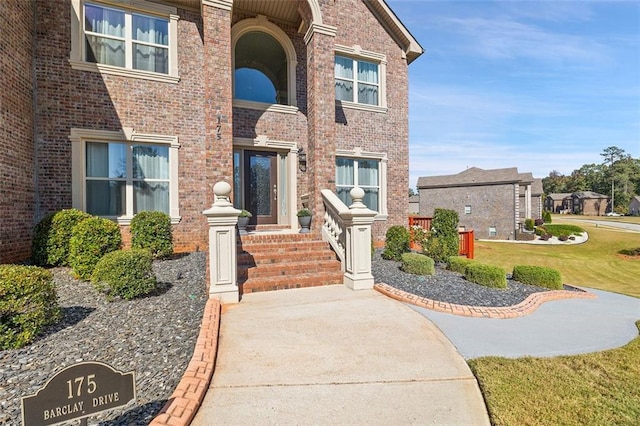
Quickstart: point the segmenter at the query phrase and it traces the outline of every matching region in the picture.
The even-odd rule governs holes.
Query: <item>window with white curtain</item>
[[[85,203],[87,212],[95,215],[111,217],[132,216],[142,211],[159,211],[170,214],[170,190],[169,145],[138,144],[117,142],[100,142],[86,141],[85,176]]]
[[[353,202],[350,195],[350,191],[356,186],[361,188],[365,191],[364,204],[371,210],[381,212],[380,199],[380,161],[371,159],[356,158],[336,157],[336,184],[337,194],[342,201],[348,206]]]
[[[380,80],[379,65],[373,62],[349,57],[336,55],[335,58],[335,92],[336,100],[376,106],[380,105]]]
[[[93,3],[85,3],[83,12],[84,52],[84,61],[94,63],[156,73],[169,74],[170,70],[169,58],[170,54],[169,19],[111,7]]]

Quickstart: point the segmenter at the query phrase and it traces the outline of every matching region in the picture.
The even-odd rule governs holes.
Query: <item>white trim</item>
[[[233,107],[240,108],[250,109],[263,111],[274,112],[288,114],[296,114],[299,110],[297,107],[293,106],[266,103],[236,99],[232,101]]]
[[[373,105],[355,102],[336,100],[336,104],[345,108],[355,109],[372,112],[385,113],[388,111],[387,104],[386,75],[387,58],[386,55],[375,52],[362,49],[359,45],[348,46],[336,44],[334,47],[334,55],[351,58],[357,61],[362,60],[378,64],[378,72],[379,80],[378,84],[379,92],[379,101],[378,105]],[[354,86],[354,92],[358,89]],[[334,80],[336,78],[334,74]],[[354,73],[356,72],[354,68]]]
[[[71,128],[69,138],[72,143],[72,206],[82,211],[86,211],[85,193],[86,189],[86,169],[85,165],[86,153],[86,142],[119,142],[160,144],[169,146],[169,214],[172,224],[180,223],[178,174],[179,154],[180,143],[177,136],[137,133],[133,128],[124,128],[119,131],[111,131],[77,128]],[[115,218],[119,224],[128,225],[134,216],[130,214]],[[132,206],[132,199],[127,195],[127,206]]]
[[[175,84],[179,83],[178,54],[178,21],[177,8],[153,3],[143,0],[129,0],[125,3],[112,0],[71,0],[71,47],[69,61],[72,69],[142,79]],[[84,16],[84,6],[85,2],[117,8],[125,12],[140,12],[168,19],[169,44],[168,49],[169,60],[168,69],[168,74],[132,69],[127,58],[128,68],[90,62],[85,61],[85,37],[83,28]]]
[[[379,177],[379,207],[380,209],[374,220],[380,221],[388,219],[388,214],[387,179],[387,170],[388,158],[387,153],[381,152],[363,151],[361,147],[357,147],[353,150],[341,149],[336,149],[335,157],[344,157],[358,159],[367,159],[376,160],[380,162]]]
[[[245,34],[252,31],[262,32],[271,36],[280,44],[284,51],[287,58],[287,76],[288,106],[293,107],[297,106],[296,74],[297,58],[295,48],[292,42],[283,30],[276,25],[268,21],[265,16],[260,15],[256,18],[245,19],[237,23],[232,27],[231,32],[232,64],[233,94],[235,100],[235,51],[238,40]],[[252,104],[262,104],[257,101]],[[252,109],[262,109],[260,108],[254,108],[248,107]],[[238,103],[238,100],[233,101]]]
[[[312,22],[304,36],[304,42],[308,45],[313,36],[317,33],[333,37],[337,36],[337,27],[332,26],[323,24],[322,23]]]
[[[202,6],[209,6],[220,9],[230,11],[232,10],[233,2],[233,0],[202,0]]]

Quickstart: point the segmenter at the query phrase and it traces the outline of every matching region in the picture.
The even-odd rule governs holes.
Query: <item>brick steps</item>
[[[340,263],[327,243],[320,240],[316,235],[302,234],[276,233],[257,233],[241,236],[238,246],[238,282],[242,293],[246,293],[336,284],[340,284],[344,281]]]

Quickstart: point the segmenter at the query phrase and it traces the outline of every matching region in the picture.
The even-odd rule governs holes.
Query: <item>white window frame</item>
[[[350,58],[354,60],[354,96],[357,92],[357,61],[360,60],[368,62],[372,62],[378,64],[378,76],[379,80],[378,85],[379,89],[378,98],[379,105],[372,105],[355,102],[336,100],[336,104],[341,105],[342,107],[361,110],[386,113],[387,109],[386,92],[386,66],[387,62],[386,55],[364,50],[358,44],[351,47],[342,45],[334,45],[334,55],[344,57]]]
[[[488,236],[491,237],[496,237],[497,235],[497,227],[493,226],[491,226],[489,227]]]
[[[151,80],[176,84],[180,81],[178,69],[178,21],[177,8],[163,5],[143,0],[128,0],[126,5],[114,0],[107,1],[103,0],[94,1],[76,0],[71,0],[71,48],[69,61],[72,69]],[[169,40],[168,53],[169,61],[167,74],[135,69],[129,67],[122,67],[86,61],[84,23],[84,7],[85,3],[124,11],[130,23],[132,13],[137,13],[165,19],[168,19],[168,26]],[[127,43],[131,43],[130,31]],[[126,63],[130,63],[129,58]]]
[[[172,225],[180,222],[178,183],[178,154],[180,145],[177,136],[138,133],[130,128],[125,128],[121,131],[107,131],[77,128],[71,128],[70,139],[72,143],[72,207],[86,212],[86,142],[141,144],[163,145],[169,147],[169,214]],[[127,180],[126,197],[126,213],[122,216],[109,218],[116,220],[118,224],[129,225],[133,216],[133,178]]]
[[[276,25],[268,21],[266,17],[262,15],[258,15],[258,17],[245,19],[237,23],[232,27],[231,32],[233,95],[233,107],[290,114],[295,114],[298,112],[297,101],[297,88],[296,83],[297,79],[296,75],[297,59],[295,48],[292,42],[285,32]],[[287,75],[288,105],[275,104],[244,100],[239,99],[235,99],[235,51],[238,40],[245,34],[253,31],[262,32],[271,36],[281,45],[287,57]]]
[[[465,205],[464,209],[464,213],[465,215],[469,215],[473,212],[472,211],[471,205]]]
[[[357,147],[353,150],[336,149],[336,159],[339,157],[344,157],[356,160],[360,159],[365,160],[374,160],[379,162],[379,200],[378,198],[379,207],[375,220],[385,220],[388,218],[387,197],[387,168],[388,158],[386,153],[378,152],[363,151],[360,147]],[[355,183],[357,186],[357,181]]]

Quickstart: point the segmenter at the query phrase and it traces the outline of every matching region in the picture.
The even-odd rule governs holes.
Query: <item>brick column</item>
[[[313,214],[313,220],[311,228],[315,233],[320,231],[323,220],[322,211],[323,207],[321,191],[325,188],[335,192],[335,94],[334,71],[334,49],[335,28],[327,26],[312,24],[305,37],[307,45],[307,92],[308,122],[308,149],[307,168],[309,191],[309,207]]]

